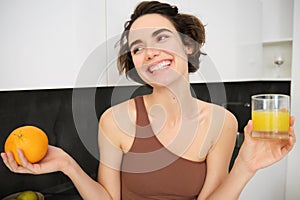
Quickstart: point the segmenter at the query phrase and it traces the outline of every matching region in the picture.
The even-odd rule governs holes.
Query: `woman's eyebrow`
[[[138,39],[139,40],[136,40],[129,45],[129,50],[135,45],[141,43],[142,43],[142,41]]]
[[[166,28],[163,28],[159,29],[155,31],[152,33],[152,37],[154,37],[158,35],[163,32],[166,32],[173,33],[172,31]],[[129,49],[130,49],[135,45],[143,42],[142,41],[142,40],[139,39],[134,41],[129,45]]]
[[[166,28],[163,28],[159,29],[155,31],[152,33],[152,37],[154,37],[161,33],[161,32],[165,32],[165,31],[170,33],[174,33],[172,31]]]

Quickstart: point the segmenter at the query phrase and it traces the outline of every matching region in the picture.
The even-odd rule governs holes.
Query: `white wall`
[[[297,142],[294,149],[291,153],[288,158],[287,174],[286,193],[286,200],[300,200],[300,193],[299,189],[300,183],[300,144],[299,146],[300,138],[300,127],[299,123],[300,117],[300,109],[299,105],[300,99],[300,90],[299,92],[300,84],[299,72],[300,66],[300,25],[299,21],[294,20],[294,29],[293,52],[293,56],[292,63],[293,61],[292,70],[292,89],[291,93],[292,93],[291,99],[292,103],[292,113],[295,117],[296,115],[295,131],[297,138]],[[300,19],[300,0],[295,0],[294,13],[294,19]]]
[[[91,51],[98,45],[105,41],[105,31],[101,25],[106,23],[105,14],[105,1],[91,0],[86,1],[82,0],[53,0],[49,1],[45,0],[1,0],[0,3],[0,73],[0,90],[10,90],[65,87],[73,87],[82,64]]]
[[[255,175],[246,186],[242,192],[240,197],[239,200],[283,200],[285,199],[286,181],[287,159],[285,158],[279,162],[267,168],[263,169],[262,169],[255,174]]]

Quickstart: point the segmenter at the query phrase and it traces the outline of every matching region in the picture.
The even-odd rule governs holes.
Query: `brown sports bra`
[[[146,109],[144,104],[143,97],[136,97],[135,101],[137,113],[136,124],[136,132],[134,141],[129,151],[123,156],[121,177],[122,191],[122,200],[147,200],[151,199],[164,200],[192,200],[196,199],[202,188],[206,177],[206,161],[199,162],[191,161],[180,157],[171,152],[163,146],[153,132],[151,127]]]

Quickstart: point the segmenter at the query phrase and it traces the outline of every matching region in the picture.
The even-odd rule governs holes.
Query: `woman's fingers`
[[[1,156],[4,163],[8,168],[12,171],[12,170],[9,163],[8,158],[8,157],[7,153],[1,153]]]
[[[16,161],[12,152],[2,153],[1,152],[1,156],[3,160],[3,161],[10,171],[17,173],[32,173],[32,164],[28,162],[21,150],[17,149],[17,152],[22,165],[23,166],[19,166]]]
[[[290,126],[294,126],[295,118],[296,117],[292,116],[290,118]]]
[[[22,167],[19,167],[19,171],[17,172],[22,173],[29,173],[27,172],[33,173],[33,165],[29,162],[28,161],[21,150],[19,149],[17,149],[18,156],[20,160]]]
[[[17,150],[18,156],[22,166],[25,167],[28,165],[28,162],[23,153],[22,150],[18,149]]]
[[[252,137],[251,136],[252,131],[253,127],[253,123],[252,120],[249,120],[247,124],[244,128],[244,136],[248,138]]]
[[[18,164],[16,162],[14,158],[14,156],[12,152],[6,152],[8,153],[3,153],[3,157],[2,155],[3,160],[6,165],[11,171],[16,172],[17,167],[18,169]]]
[[[289,136],[289,144],[287,146],[287,150],[290,151],[292,149],[296,142],[296,138],[294,132],[294,127],[292,126],[290,127]]]
[[[8,152],[7,154],[8,158],[8,162],[12,170],[13,169],[15,171],[17,169],[18,165],[16,161],[12,152]]]
[[[64,164],[60,163],[65,163],[66,153],[57,147],[49,146],[49,148],[47,154],[44,159],[37,163],[32,163],[27,160],[25,155],[22,150],[18,149],[17,148],[18,157],[20,161],[21,165],[18,165],[16,161],[12,152],[2,153],[1,154],[3,161],[10,171],[17,173],[22,173],[39,174],[52,172],[57,171],[59,171]]]
[[[289,142],[285,147],[285,148],[287,152],[291,151],[294,146],[296,142],[296,139],[294,131],[294,127],[295,117],[291,116],[290,119],[290,123],[289,138]]]
[[[18,171],[16,172],[20,173],[24,173],[39,174],[41,173],[41,168],[40,164],[38,164],[32,163],[27,160],[25,156],[21,150],[17,149],[17,152],[22,165],[23,166],[18,166]]]
[[[244,128],[244,133],[249,133],[249,129],[251,128],[249,128],[251,120],[249,120],[247,124]]]

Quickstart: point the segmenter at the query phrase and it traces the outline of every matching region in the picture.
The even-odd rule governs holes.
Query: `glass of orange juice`
[[[260,138],[273,139],[289,139],[289,131],[290,109],[290,98],[288,95],[278,94],[259,94],[251,97],[252,107],[252,116],[253,126],[252,137]]]

